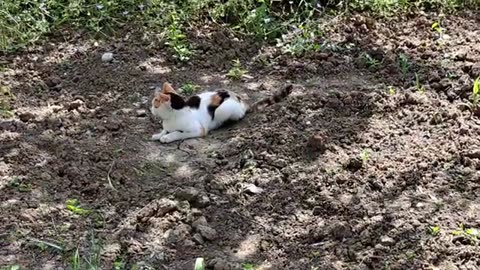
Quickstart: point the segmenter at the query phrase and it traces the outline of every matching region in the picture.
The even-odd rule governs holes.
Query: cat
[[[277,92],[271,97],[265,98],[255,103],[250,106],[242,100],[240,96],[233,92],[224,90],[203,92],[202,94],[192,96],[186,100],[179,94],[175,91],[170,83],[165,82],[161,89],[156,89],[151,104],[151,110],[152,115],[161,119],[163,128],[161,132],[152,136],[152,140],[159,141],[163,143],[170,143],[175,141],[206,136],[210,131],[218,128],[228,121],[238,121],[244,118],[247,113],[253,112],[259,110],[261,106],[266,105],[267,106],[280,101],[291,93],[293,87],[291,84]]]

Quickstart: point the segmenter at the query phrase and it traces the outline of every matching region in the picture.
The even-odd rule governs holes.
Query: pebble
[[[145,117],[146,115],[146,110],[144,109],[140,109],[136,111],[136,116],[139,117]]]
[[[107,52],[108,53],[104,53],[101,58],[103,62],[111,62],[113,59],[113,53]]]
[[[216,230],[208,226],[204,225],[198,225],[196,228],[196,229],[200,235],[204,237],[206,239],[211,241],[217,238],[217,234]]]
[[[382,245],[389,246],[390,246],[395,244],[395,240],[392,238],[388,236],[382,236],[380,240]]]

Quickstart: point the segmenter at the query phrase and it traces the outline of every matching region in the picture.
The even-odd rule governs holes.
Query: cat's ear
[[[153,106],[157,108],[159,107],[163,104],[170,101],[170,95],[165,94],[161,93],[160,93],[155,96],[153,104],[155,105]]]
[[[176,92],[173,88],[171,84],[167,82],[165,82],[162,87],[162,93],[168,94],[171,93],[176,93]]]

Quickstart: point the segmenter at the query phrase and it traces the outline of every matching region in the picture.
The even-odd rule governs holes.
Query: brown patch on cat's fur
[[[153,104],[155,108],[156,108],[160,107],[163,103],[168,102],[170,100],[170,96],[162,93],[158,93],[153,100]]]
[[[274,92],[272,96],[268,97],[258,101],[253,104],[248,108],[247,113],[249,113],[257,111],[264,107],[269,106],[275,103],[277,103],[291,94],[293,87],[292,83],[286,86],[286,87]]]
[[[165,82],[162,87],[162,92],[166,94],[172,93],[176,93],[176,92],[170,83],[166,82]]]
[[[212,96],[210,104],[210,106],[214,106],[217,107],[221,104],[223,100],[221,96],[217,94],[213,96]]]

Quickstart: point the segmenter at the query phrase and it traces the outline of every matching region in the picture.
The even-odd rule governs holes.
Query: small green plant
[[[172,22],[168,28],[167,27],[166,36],[167,41],[165,44],[169,46],[174,52],[174,57],[178,59],[179,61],[184,62],[188,61],[193,53],[186,39],[186,35],[181,31],[179,20],[175,14],[172,14]]]
[[[433,236],[437,236],[440,232],[440,227],[438,226],[431,226],[427,229],[429,229],[429,233]]]
[[[242,78],[246,73],[246,70],[243,69],[239,60],[237,59],[233,61],[233,67],[228,71],[227,76],[233,79],[238,80]]]
[[[197,258],[195,262],[194,269],[195,270],[205,270],[204,258]]]
[[[249,263],[243,263],[242,266],[242,270],[255,270],[256,268],[253,264]]]
[[[365,151],[364,149],[360,155],[361,158],[364,164],[366,164],[368,162],[369,158],[369,152],[366,148]]]
[[[72,255],[72,259],[71,266],[72,270],[80,270],[80,257],[78,249],[78,247],[75,251],[73,257]]]
[[[381,63],[380,61],[374,58],[367,53],[363,53],[362,56],[363,59],[367,67],[371,69],[375,69],[379,67]]]
[[[114,269],[115,270],[121,270],[125,269],[125,262],[123,262],[123,260],[117,258],[117,260],[113,263]]]
[[[11,102],[15,100],[15,97],[8,86],[0,86],[0,118],[6,118],[4,119],[10,118],[14,115],[12,111]]]
[[[80,204],[78,200],[76,199],[70,199],[66,201],[66,208],[72,212],[79,215],[85,216],[91,213],[89,212],[91,211],[82,208],[79,206]]]
[[[200,87],[199,85],[194,84],[190,83],[186,83],[180,87],[181,92],[186,95],[190,95],[197,91]]]
[[[458,229],[452,232],[453,235],[459,236],[463,236],[468,239],[472,242],[476,242],[480,240],[480,230],[479,230],[475,228],[465,228],[465,226],[461,223],[460,222]]]
[[[20,266],[18,265],[10,265],[12,266],[2,267],[0,269],[3,270],[20,270]]]
[[[421,84],[420,79],[417,73],[415,73],[415,87],[417,91],[423,94],[425,91],[425,87]]]
[[[396,90],[393,86],[389,86],[388,89],[387,88],[389,94],[391,95],[395,95],[396,91]]]
[[[441,36],[444,30],[441,26],[440,23],[441,22],[436,21],[438,22],[434,22],[431,27],[432,29],[433,30],[440,34]]]
[[[406,55],[402,53],[403,54],[400,54],[398,58],[399,66],[400,70],[405,77],[408,74],[410,67],[409,61],[407,56]]]
[[[471,98],[472,109],[475,110],[477,109],[480,101],[480,77],[479,77],[475,79],[473,86]]]

